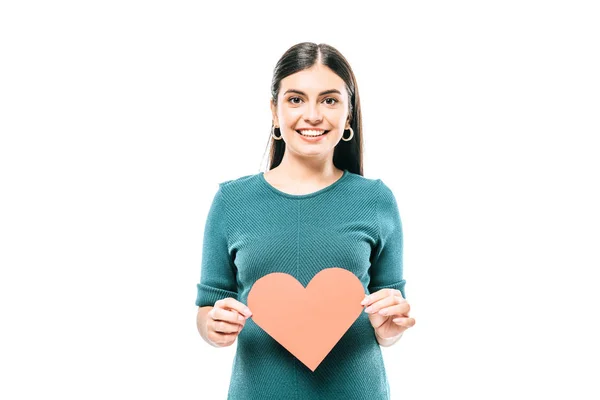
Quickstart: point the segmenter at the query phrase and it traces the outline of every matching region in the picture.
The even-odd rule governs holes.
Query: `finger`
[[[395,305],[400,303],[401,299],[395,296],[390,296],[392,297],[386,297],[382,299],[372,303],[370,306],[366,307],[365,312],[370,314],[375,313],[376,313],[382,309]]]
[[[208,315],[215,321],[223,321],[231,323],[241,324],[245,321],[245,317],[234,310],[229,310],[217,307],[209,311]]]
[[[219,305],[219,307],[224,308],[235,310],[241,314],[247,317],[251,317],[252,313],[247,306],[232,297],[227,298],[218,300],[215,304],[215,306]]]
[[[382,299],[372,303],[367,308],[366,306],[365,312],[370,314],[375,313],[379,311],[384,308],[395,305],[400,304],[408,304],[405,299],[395,295],[391,295],[393,296],[389,296],[382,298]]]
[[[214,321],[213,326],[213,330],[218,333],[223,334],[231,334],[239,332],[241,330],[241,326],[237,324],[233,324],[225,321],[222,321],[218,320],[220,321]]]
[[[394,318],[392,321],[396,324],[404,327],[409,328],[415,325],[416,322],[414,318],[406,317],[397,317],[399,318]]]
[[[382,308],[377,311],[380,315],[389,316],[408,317],[410,310],[410,305],[404,301],[397,304]]]
[[[368,306],[373,303],[387,297],[396,296],[403,298],[402,294],[400,290],[388,288],[385,288],[380,290],[365,297],[361,303],[361,305]]]

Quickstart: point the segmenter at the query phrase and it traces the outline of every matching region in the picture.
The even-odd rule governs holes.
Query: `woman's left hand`
[[[410,305],[403,297],[400,291],[395,289],[384,288],[367,296],[360,304],[366,307],[365,312],[369,313],[369,319],[377,334],[380,338],[385,339],[392,338],[400,335],[407,329],[415,325],[415,319],[409,317]]]

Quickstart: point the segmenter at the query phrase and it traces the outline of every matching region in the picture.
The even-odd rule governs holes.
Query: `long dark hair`
[[[278,94],[281,80],[290,75],[303,70],[308,69],[315,65],[318,61],[329,68],[345,82],[349,100],[349,107],[350,125],[353,130],[354,135],[350,141],[341,140],[334,149],[333,162],[338,169],[345,169],[356,174],[363,175],[362,156],[363,149],[362,136],[362,121],[359,94],[354,74],[346,58],[332,46],[325,44],[317,44],[310,42],[302,42],[293,46],[286,51],[277,63],[274,69],[271,87],[271,93],[274,104],[277,105]],[[273,124],[269,133],[269,144],[271,148],[269,155],[268,170],[273,169],[281,163],[285,150],[285,140],[275,140],[271,135]],[[280,128],[275,128],[275,135],[280,135]],[[350,130],[343,136],[348,137]]]

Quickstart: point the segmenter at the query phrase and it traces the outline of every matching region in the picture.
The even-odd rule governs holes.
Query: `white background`
[[[365,177],[382,179],[396,194],[404,226],[406,294],[417,322],[394,347],[382,348],[393,399],[599,399],[597,306],[599,225],[600,31],[599,14],[592,1],[424,1],[395,3],[393,8],[374,2],[326,1],[205,4],[192,1],[119,1],[6,1],[0,7],[0,216],[1,398],[126,399],[225,399],[235,347],[217,349],[206,344],[196,330],[196,284],[199,279],[203,225],[218,182],[265,170],[271,116],[268,106],[271,75],[278,58],[292,45],[305,41],[331,44],[345,55],[356,73],[364,113]]]

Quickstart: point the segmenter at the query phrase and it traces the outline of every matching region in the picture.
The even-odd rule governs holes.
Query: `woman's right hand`
[[[207,338],[216,347],[224,347],[232,345],[245,325],[246,319],[252,315],[247,306],[231,297],[215,301],[213,308],[207,314]]]

